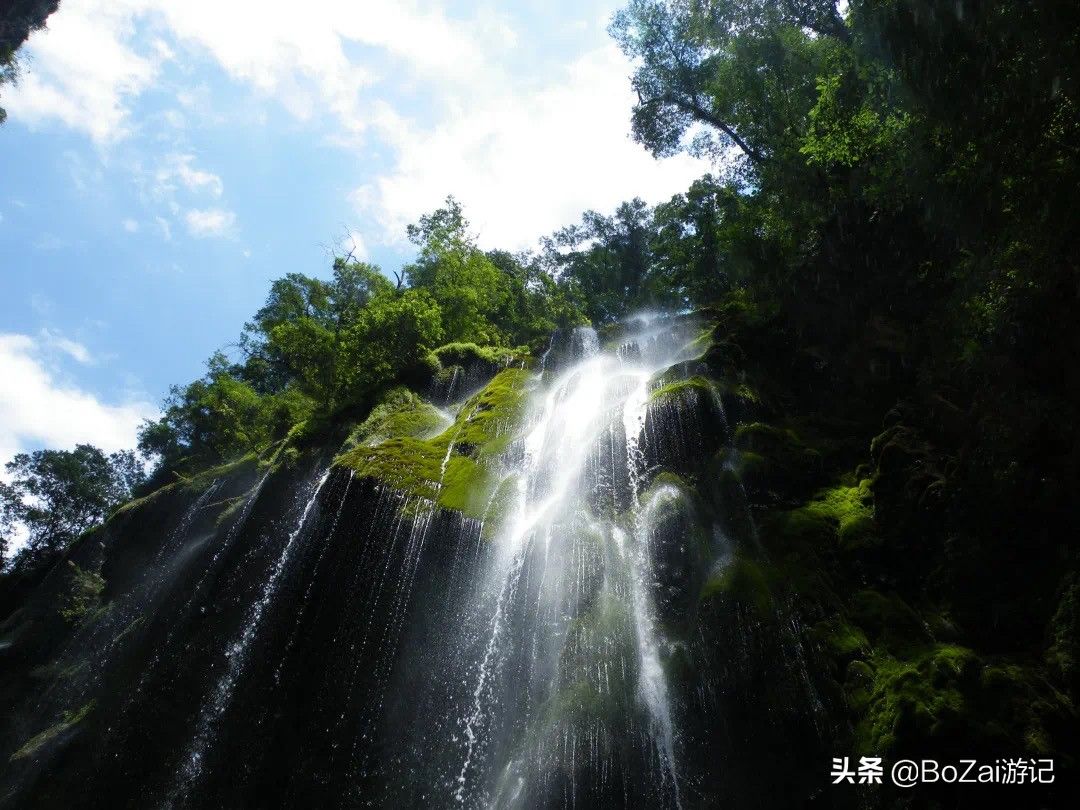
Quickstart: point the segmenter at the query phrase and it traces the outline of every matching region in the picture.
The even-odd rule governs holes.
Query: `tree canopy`
[[[130,498],[132,493],[145,479],[144,467],[131,451],[106,454],[96,447],[82,443],[71,451],[45,450],[18,454],[5,466],[12,482],[0,484],[0,539],[5,553],[18,526],[28,534],[25,546],[14,559],[17,567],[32,567],[61,551],[85,530],[101,522],[114,508]]]

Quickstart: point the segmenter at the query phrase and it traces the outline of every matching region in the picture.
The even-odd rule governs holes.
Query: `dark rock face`
[[[590,329],[583,327],[576,327],[564,329],[558,329],[553,333],[548,349],[541,355],[541,369],[545,376],[556,374],[574,362],[599,351],[599,346],[596,334]]]
[[[410,516],[403,496],[351,478],[346,470],[328,474],[312,459],[295,469],[269,475],[251,468],[206,483],[202,492],[169,491],[123,514],[72,550],[72,561],[100,570],[107,583],[101,616],[74,627],[51,621],[53,593],[39,592],[30,638],[16,638],[5,660],[9,673],[42,660],[50,668],[48,689],[32,688],[5,730],[5,759],[15,754],[5,772],[4,804],[44,806],[337,806],[361,803],[389,787],[403,751],[390,748],[393,727],[439,700],[438,688],[419,680],[438,661],[425,659],[442,620],[449,622],[479,537],[479,524],[446,511]],[[91,707],[76,721],[33,746],[25,744],[69,707]]]

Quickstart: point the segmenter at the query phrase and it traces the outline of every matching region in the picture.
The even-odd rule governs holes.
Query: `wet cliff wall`
[[[12,807],[469,806],[841,807],[891,804],[889,793],[832,789],[827,768],[832,756],[1054,755],[1071,750],[1073,707],[1039,660],[979,648],[929,581],[916,584],[904,556],[915,520],[933,526],[933,463],[902,422],[883,427],[864,415],[873,393],[839,389],[818,357],[797,354],[766,313],[737,300],[710,312],[557,335],[544,358],[462,358],[472,369],[419,392],[396,389],[361,424],[337,426],[338,435],[269,450],[177,482],[126,507],[81,540],[2,627],[3,803]]]

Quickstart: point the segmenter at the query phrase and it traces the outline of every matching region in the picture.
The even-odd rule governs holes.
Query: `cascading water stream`
[[[453,800],[464,806],[542,806],[556,801],[572,805],[602,800],[606,793],[644,789],[655,803],[680,807],[677,755],[678,741],[662,659],[663,640],[653,605],[647,505],[640,500],[644,474],[640,442],[649,402],[649,381],[656,372],[686,358],[688,341],[682,334],[654,334],[647,322],[630,336],[634,352],[601,351],[593,329],[576,329],[549,385],[538,385],[531,398],[531,417],[518,462],[504,473],[514,483],[515,503],[492,547],[470,608],[472,634],[462,641],[477,652],[467,679],[472,682],[460,721],[461,764],[451,780]]]
[[[202,773],[204,757],[215,736],[218,723],[228,707],[238,678],[247,662],[249,648],[259,631],[264,613],[274,597],[298,540],[305,528],[323,487],[329,478],[332,470],[326,469],[313,486],[294,527],[286,539],[263,584],[259,598],[250,606],[238,636],[226,649],[226,661],[225,670],[210,693],[199,714],[192,743],[180,768],[179,780],[165,802],[165,807],[172,807],[181,802]]]

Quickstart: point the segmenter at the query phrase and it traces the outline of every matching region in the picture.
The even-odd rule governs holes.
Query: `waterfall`
[[[85,726],[61,725],[15,783],[20,796],[47,789],[73,806],[422,806],[476,808],[620,807],[784,806],[792,783],[759,784],[761,762],[814,757],[821,704],[813,691],[799,626],[763,592],[745,597],[726,589],[724,572],[761,555],[729,456],[729,436],[720,400],[703,363],[693,318],[651,315],[600,332],[581,326],[555,335],[536,374],[514,374],[524,401],[518,418],[498,420],[496,452],[480,453],[470,420],[484,418],[487,399],[466,400],[435,432],[400,444],[402,463],[424,460],[416,471],[432,488],[396,487],[343,461],[324,469],[325,446],[288,465],[224,472],[197,493],[174,486],[110,528],[105,574],[132,582],[76,639],[91,639],[100,653],[65,659],[54,690],[31,707],[26,739],[48,727],[57,711],[91,707]],[[474,511],[446,509],[438,501],[451,465],[469,460],[479,469]],[[142,550],[146,568],[118,566],[132,550]]]
[[[463,806],[543,806],[556,802],[586,806],[609,795],[642,794],[658,805],[680,806],[678,735],[662,660],[665,641],[653,607],[647,506],[639,500],[646,473],[640,448],[652,376],[686,357],[687,337],[646,319],[635,323],[628,339],[634,351],[601,350],[596,331],[580,327],[568,335],[556,368],[551,362],[552,348],[546,354],[545,383],[533,390],[519,462],[502,471],[516,487],[516,504],[483,564],[459,644],[475,656],[464,661],[464,679],[471,685],[458,718],[459,765],[449,784],[454,801]]]

